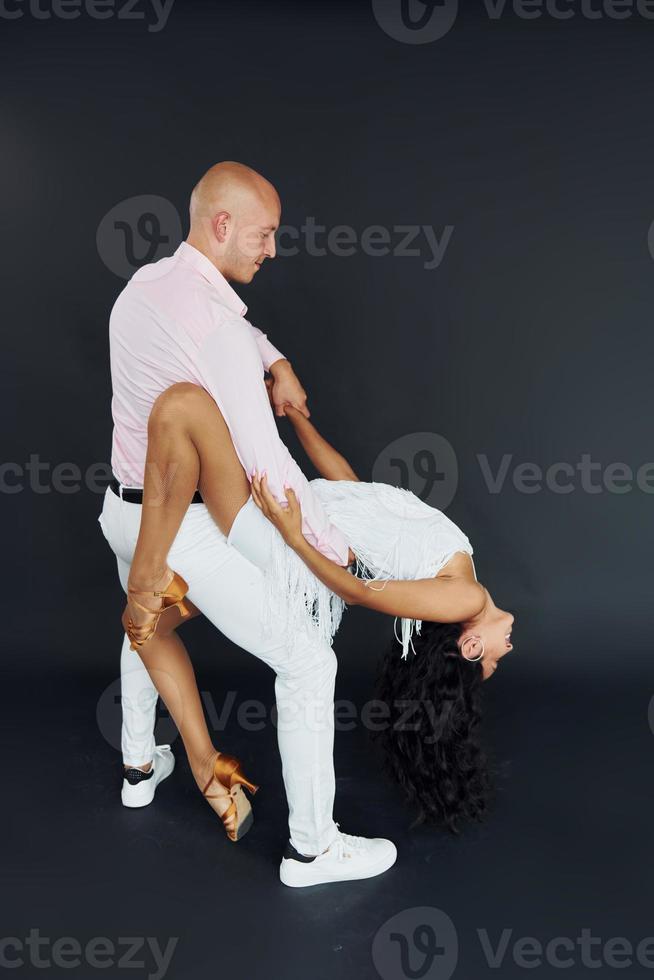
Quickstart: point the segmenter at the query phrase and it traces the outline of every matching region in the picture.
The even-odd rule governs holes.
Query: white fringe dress
[[[442,512],[426,504],[410,491],[382,483],[316,479],[311,482],[311,488],[322,504],[330,520],[342,533],[356,557],[354,574],[372,581],[381,579],[412,580],[434,577],[457,552],[473,555],[473,549],[467,536]],[[345,606],[344,602],[318,580],[259,510],[250,497],[235,519],[227,541],[263,570],[266,580],[264,620],[269,627],[273,618],[284,617],[291,642],[294,635],[308,627],[316,631],[320,638],[330,644],[339,626]],[[421,621],[402,618],[401,625],[402,658],[407,658],[413,632],[420,633]]]

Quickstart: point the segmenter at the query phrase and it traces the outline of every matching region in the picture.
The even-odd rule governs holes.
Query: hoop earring
[[[461,653],[462,657],[471,663],[475,663],[480,661],[484,658],[485,649],[483,639],[479,638],[481,643],[481,653],[476,657],[468,657],[464,655],[462,650]]]

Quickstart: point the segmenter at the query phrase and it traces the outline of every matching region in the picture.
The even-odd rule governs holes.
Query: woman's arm
[[[296,433],[307,455],[323,478],[330,480],[346,480],[358,482],[358,478],[345,458],[332,447],[318,432],[313,423],[294,407],[287,405],[285,409],[285,413],[293,425]]]
[[[457,578],[451,579],[444,577],[405,581],[387,580],[367,584],[324,556],[307,541],[301,530],[301,510],[295,494],[290,488],[286,490],[288,508],[279,505],[268,489],[265,477],[254,476],[252,483],[252,496],[266,517],[277,527],[287,544],[292,547],[314,574],[332,591],[338,595],[349,605],[360,605],[394,616],[439,622],[461,622],[470,619],[482,609],[486,598],[483,586]]]

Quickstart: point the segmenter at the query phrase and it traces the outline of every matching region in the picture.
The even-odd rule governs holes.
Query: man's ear
[[[229,212],[225,211],[220,211],[214,216],[213,223],[213,228],[216,239],[220,244],[224,244],[229,235],[231,223],[231,216]]]

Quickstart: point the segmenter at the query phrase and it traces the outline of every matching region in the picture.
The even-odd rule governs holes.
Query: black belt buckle
[[[109,483],[110,488],[116,496],[127,502],[141,504],[143,503],[143,490],[139,488],[123,488],[122,495],[119,482],[114,476]],[[199,504],[204,503],[203,499],[199,491],[196,491],[190,504]]]

